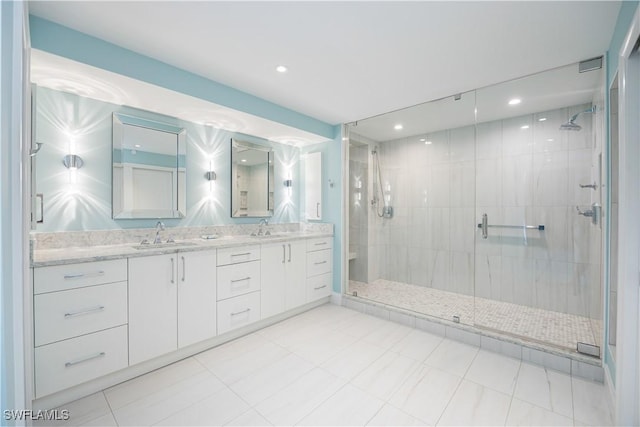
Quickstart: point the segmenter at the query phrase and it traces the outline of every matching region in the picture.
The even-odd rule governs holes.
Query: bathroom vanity
[[[140,246],[134,237],[151,230],[115,231],[124,236],[129,235],[132,242],[98,246],[70,246],[55,248],[35,248],[32,256],[34,307],[34,375],[36,406],[50,407],[98,390],[191,355],[327,302],[332,290],[333,228],[330,224],[305,224],[303,230],[283,232],[251,237],[248,233],[212,239],[195,237],[201,227],[186,228],[174,244]],[[236,232],[245,232],[254,226],[233,226]],[[105,232],[90,232],[95,240],[97,234]],[[79,235],[83,232],[56,234]]]

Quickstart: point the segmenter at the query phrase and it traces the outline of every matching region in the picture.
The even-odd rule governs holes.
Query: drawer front
[[[313,251],[324,250],[332,248],[333,241],[333,237],[326,237],[322,238],[315,238],[307,240],[307,252]]]
[[[115,328],[35,348],[35,385],[36,397],[39,398],[50,394],[113,372],[128,366],[127,340],[127,326],[121,326]]]
[[[217,309],[217,320],[218,334],[222,334],[237,328],[239,328],[260,320],[260,292],[259,291],[243,295],[218,302]]]
[[[307,277],[311,277],[323,274],[332,272],[332,250],[321,250],[307,253]]]
[[[260,290],[261,276],[260,261],[254,261],[245,263],[222,266],[217,269],[217,299],[218,301]]]
[[[36,294],[73,289],[83,287],[109,283],[119,282],[127,280],[127,259],[120,259],[118,260],[101,261],[45,267],[39,267],[34,269],[34,293]]]
[[[307,302],[311,302],[325,297],[330,296],[332,289],[332,279],[333,275],[330,273],[319,275],[307,279]]]
[[[34,298],[35,346],[38,346],[122,325],[127,323],[127,282],[120,282],[111,284],[94,286],[83,288],[37,295]]]
[[[244,246],[218,250],[217,261],[218,266],[245,262],[259,260],[260,258],[260,245],[251,245],[249,246]]]

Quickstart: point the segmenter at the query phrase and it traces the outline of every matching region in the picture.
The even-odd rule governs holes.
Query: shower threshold
[[[580,316],[535,308],[466,295],[405,283],[380,279],[370,283],[349,281],[349,293],[357,292],[357,299],[409,311],[415,315],[433,319],[446,324],[455,325],[454,316],[459,319],[461,325],[456,325],[479,333],[499,337],[520,345],[567,356],[575,360],[585,361],[590,364],[601,364],[600,359],[580,354],[576,351],[577,342],[600,344],[602,333],[601,321]]]

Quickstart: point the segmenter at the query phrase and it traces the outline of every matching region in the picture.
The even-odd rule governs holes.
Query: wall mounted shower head
[[[559,129],[562,130],[579,131],[583,128],[581,126],[575,123],[575,121],[580,114],[589,113],[595,113],[596,111],[596,107],[594,104],[592,107],[584,111],[577,113],[571,117],[571,118],[568,122],[561,125]]]

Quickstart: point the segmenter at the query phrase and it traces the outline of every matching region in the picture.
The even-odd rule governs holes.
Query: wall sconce
[[[84,164],[84,162],[80,156],[73,154],[68,154],[63,157],[63,163],[66,168],[73,170],[81,168]]]
[[[217,176],[215,172],[213,171],[207,171],[204,176],[205,176],[206,180],[211,181],[212,181],[216,180]]]
[[[284,186],[288,188],[292,187],[292,179],[286,179],[284,182]]]

